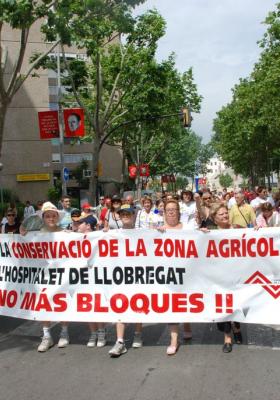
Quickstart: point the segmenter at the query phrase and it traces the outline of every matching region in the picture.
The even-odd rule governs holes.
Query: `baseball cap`
[[[85,217],[82,217],[78,219],[79,223],[84,223],[94,225],[92,224],[97,224],[97,220],[93,215],[89,215]]]
[[[129,204],[126,204],[122,205],[120,209],[116,212],[119,214],[123,213],[125,212],[134,214],[135,211],[133,207],[132,208]]]
[[[82,205],[82,209],[91,209],[91,205],[89,203],[85,203]]]

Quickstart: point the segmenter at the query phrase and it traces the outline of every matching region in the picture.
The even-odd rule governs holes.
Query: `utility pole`
[[[3,190],[3,177],[2,180],[0,188],[1,202],[1,211],[3,214],[4,205]],[[3,168],[3,164],[1,163],[0,163],[0,170],[1,172]]]
[[[59,128],[59,140],[60,162],[60,173],[61,179],[62,195],[67,195],[67,189],[66,182],[64,178],[64,170],[65,166],[64,159],[64,132],[63,117],[63,113],[61,101],[62,97],[61,78],[60,56],[61,52],[60,51],[60,44],[58,44],[57,49],[57,76],[58,98],[58,106]]]

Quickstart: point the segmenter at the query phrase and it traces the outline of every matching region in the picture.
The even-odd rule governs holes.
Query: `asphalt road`
[[[242,346],[235,345],[231,354],[222,353],[223,337],[214,324],[193,324],[193,339],[187,343],[182,343],[176,356],[168,357],[165,353],[168,342],[168,327],[164,325],[144,325],[144,347],[140,349],[130,349],[133,332],[133,325],[127,326],[127,340],[128,352],[119,358],[111,359],[108,355],[108,351],[115,340],[114,326],[108,325],[109,344],[101,349],[90,349],[86,347],[89,332],[86,324],[70,324],[71,344],[65,350],[54,347],[46,353],[38,353],[36,349],[40,340],[41,331],[39,323],[0,317],[0,400],[70,400],[74,399],[85,400],[163,400],[167,399],[208,400],[265,400],[279,400],[280,378],[280,333],[277,328],[258,325],[242,325],[245,342]],[[54,339],[58,340],[59,326],[55,325],[52,329]]]

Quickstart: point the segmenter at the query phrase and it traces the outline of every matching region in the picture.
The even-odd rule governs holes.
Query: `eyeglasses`
[[[15,217],[15,214],[7,214],[8,217],[12,216]]]
[[[171,209],[172,208],[168,209],[165,210],[167,214],[168,213],[177,212],[179,210],[177,208],[173,208]]]

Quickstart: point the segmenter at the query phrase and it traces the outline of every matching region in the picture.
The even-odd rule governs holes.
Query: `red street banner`
[[[65,137],[81,137],[85,135],[84,122],[84,110],[80,108],[73,108],[71,109],[67,109],[63,110],[64,121],[65,129]]]
[[[150,176],[150,174],[149,165],[147,164],[141,164],[139,170],[141,178],[142,177],[146,177]]]
[[[137,175],[137,166],[135,165],[130,165],[129,168],[129,176],[131,179],[135,179]]]
[[[163,183],[167,183],[172,182],[173,184],[176,180],[175,176],[173,175],[175,174],[172,174],[168,175],[163,175],[161,178],[161,182]]]
[[[59,126],[58,115],[58,111],[41,111],[43,112],[38,112],[39,123],[40,135],[40,139],[44,140],[47,139],[51,139],[59,137]]]
[[[205,185],[206,183],[206,178],[199,178],[198,183],[200,185]]]

